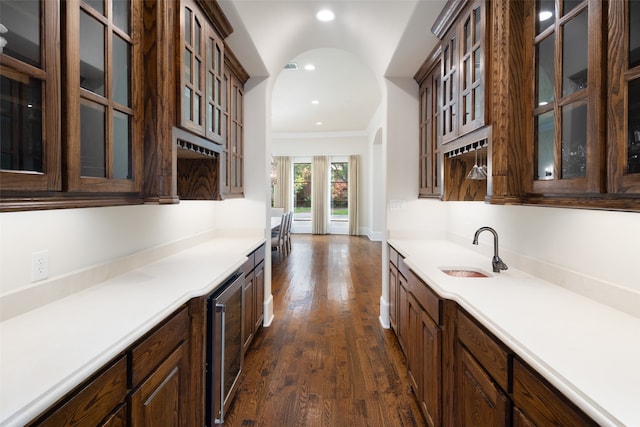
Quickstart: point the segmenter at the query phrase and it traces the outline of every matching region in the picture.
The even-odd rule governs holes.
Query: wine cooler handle
[[[219,357],[220,365],[220,395],[219,397],[220,401],[220,405],[219,418],[214,419],[217,424],[224,424],[224,402],[225,392],[224,388],[225,380],[224,378],[225,374],[225,332],[226,326],[225,324],[226,320],[225,316],[226,310],[225,304],[216,304],[216,312],[221,313],[221,340],[220,359]]]

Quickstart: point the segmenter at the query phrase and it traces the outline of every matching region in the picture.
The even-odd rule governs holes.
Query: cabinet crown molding
[[[457,17],[464,8],[468,4],[468,0],[448,0],[440,13],[434,22],[431,28],[432,33],[440,39],[443,39],[445,35],[455,21]]]

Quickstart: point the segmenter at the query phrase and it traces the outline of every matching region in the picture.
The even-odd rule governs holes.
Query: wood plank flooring
[[[421,426],[426,425],[414,397],[409,388],[404,358],[392,331],[383,329],[379,321],[379,300],[381,293],[381,244],[361,237],[294,235],[291,254],[279,262],[278,255],[274,256],[272,279],[275,318],[270,327],[261,329],[245,358],[244,378],[226,418],[225,426]]]

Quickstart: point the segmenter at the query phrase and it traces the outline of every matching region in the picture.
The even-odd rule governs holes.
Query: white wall
[[[49,250],[49,277],[63,276],[77,270],[99,264],[149,248],[189,237],[212,230],[218,222],[217,207],[221,202],[191,201],[173,205],[150,205],[14,212],[0,214],[0,248],[1,252],[0,291],[2,295],[31,284],[31,256],[34,251]]]

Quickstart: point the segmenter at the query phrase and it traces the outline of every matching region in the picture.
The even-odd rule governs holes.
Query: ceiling
[[[430,28],[447,0],[348,0],[328,1],[306,0],[217,0],[235,30],[226,40],[251,77],[258,78],[276,76],[272,96],[272,133],[341,132],[365,131],[381,102],[385,78],[411,78],[437,43],[437,38],[431,33]],[[315,19],[315,13],[324,7],[335,11],[336,19],[330,22],[321,22]],[[283,69],[288,62],[296,62],[299,68],[295,71]],[[316,66],[315,70],[309,72],[303,68],[308,62]]]

